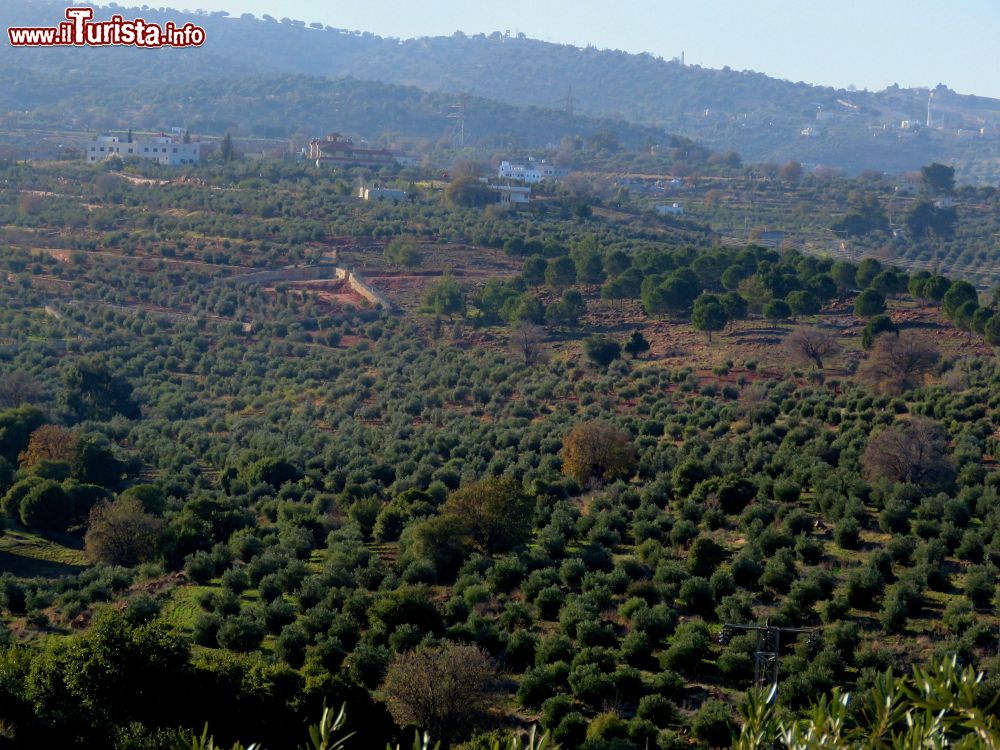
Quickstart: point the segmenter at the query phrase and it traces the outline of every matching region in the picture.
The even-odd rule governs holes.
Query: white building
[[[132,139],[131,141],[114,136],[99,136],[85,146],[85,151],[88,163],[96,163],[116,155],[122,159],[137,158],[157,162],[164,165],[175,166],[200,163],[200,143],[183,143],[166,136]]]
[[[682,206],[676,202],[670,205],[662,204],[655,205],[655,209],[658,215],[683,215],[684,211]]]
[[[402,190],[386,188],[378,186],[370,187],[363,186],[359,188],[358,197],[366,201],[376,201],[389,200],[400,201],[405,200],[407,196],[407,192]]]
[[[500,178],[520,181],[529,184],[535,184],[547,180],[554,180],[567,175],[566,171],[544,161],[536,162],[529,160],[528,164],[511,162],[506,160],[501,162],[498,172]]]
[[[496,194],[497,198],[496,202],[502,205],[512,206],[525,205],[529,204],[531,199],[531,187],[500,185],[490,185],[490,190]]]

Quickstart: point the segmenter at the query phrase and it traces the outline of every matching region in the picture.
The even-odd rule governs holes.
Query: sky
[[[651,53],[669,59],[684,53],[687,63],[708,67],[756,70],[778,78],[811,83],[878,90],[895,83],[905,87],[947,85],[961,93],[1000,97],[1000,0],[703,0],[489,0],[196,0],[175,0],[165,4],[208,10],[272,15],[401,38],[509,30],[547,41]]]

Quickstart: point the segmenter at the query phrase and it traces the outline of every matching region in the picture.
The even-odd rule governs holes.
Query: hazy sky
[[[177,0],[163,4],[296,19],[399,37],[449,34],[457,30],[472,33],[511,30],[549,41],[653,53],[670,59],[684,51],[688,62],[707,66],[757,70],[779,78],[832,85],[879,89],[896,82],[905,87],[945,84],[961,92],[1000,97],[1000,0],[685,0],[417,0],[196,0]]]

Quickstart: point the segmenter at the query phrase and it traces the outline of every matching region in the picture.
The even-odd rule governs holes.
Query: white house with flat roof
[[[567,171],[544,161],[535,162],[531,160],[527,163],[516,163],[505,160],[501,162],[498,172],[498,178],[516,180],[529,184],[535,184],[547,180],[554,180],[566,175]]]
[[[528,205],[531,200],[531,188],[522,186],[496,185],[488,186],[495,196],[495,202],[507,206],[515,206]]]
[[[159,136],[143,138],[123,139],[116,136],[99,136],[85,145],[85,152],[88,163],[96,163],[116,155],[122,159],[138,158],[170,166],[177,166],[200,163],[200,143],[183,143],[166,136]]]

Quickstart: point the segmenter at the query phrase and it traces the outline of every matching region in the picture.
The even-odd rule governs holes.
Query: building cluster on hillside
[[[505,160],[501,162],[498,172],[498,178],[518,181],[530,184],[536,184],[543,181],[552,181],[568,175],[568,170],[560,168],[543,160],[539,161],[529,159],[527,163],[518,163]]]
[[[141,138],[110,136],[99,136],[85,145],[85,152],[88,163],[95,163],[116,156],[123,159],[136,158],[156,162],[163,165],[174,166],[197,164],[201,161],[201,143],[187,143],[162,134],[158,136]]]
[[[309,160],[315,162],[318,167],[326,165],[339,166],[411,166],[419,164],[419,157],[397,153],[389,149],[377,148],[370,148],[364,145],[355,144],[351,138],[337,133],[333,133],[321,139],[312,139],[309,148]]]

